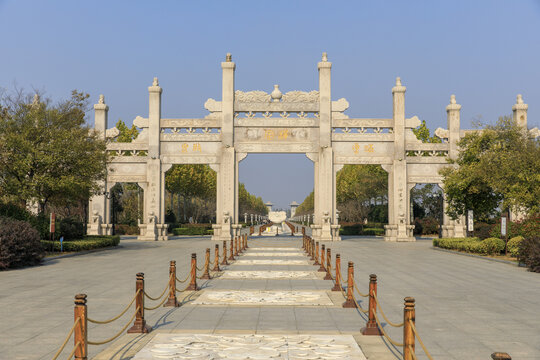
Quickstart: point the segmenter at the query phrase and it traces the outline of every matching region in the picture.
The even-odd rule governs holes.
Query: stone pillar
[[[460,141],[460,115],[461,105],[456,102],[455,95],[451,95],[449,104],[446,108],[447,114],[447,123],[449,134],[448,140],[449,144],[449,158],[456,160],[460,152],[457,143]],[[443,237],[466,237],[465,223],[465,216],[461,216],[457,219],[453,220],[448,217],[448,219],[443,218]],[[445,211],[447,206],[446,201],[446,197],[444,194],[445,199],[443,205]],[[444,216],[447,217],[446,213]]]
[[[332,64],[328,61],[326,52],[322,56],[322,61],[318,63],[319,77],[319,142],[320,146],[318,160],[316,164],[316,186],[315,191],[317,202],[315,209],[314,230],[319,230],[315,237],[315,241],[331,241],[332,237],[331,226],[335,218],[333,186],[334,171],[333,162],[333,152],[331,140],[332,129],[331,122],[331,68]]]
[[[237,208],[238,204],[237,163],[233,137],[234,127],[234,79],[235,65],[230,54],[227,54],[226,61],[221,63],[222,71],[222,121],[221,128],[222,148],[218,176],[217,204],[218,210],[215,228],[219,228],[219,234],[215,234],[212,238],[214,240],[230,240],[233,236],[231,232],[233,223],[236,224],[238,220]]]
[[[394,157],[392,165],[392,178],[390,182],[392,187],[391,196],[389,196],[389,215],[392,214],[392,219],[386,227],[385,238],[386,241],[415,241],[412,231],[414,226],[410,224],[410,212],[409,208],[410,195],[407,182],[407,166],[405,148],[406,137],[405,130],[405,95],[406,87],[402,85],[399,76],[392,90],[393,98],[393,123],[394,145]]]
[[[513,119],[516,123],[519,126],[525,129],[527,129],[527,117],[528,105],[523,102],[523,99],[521,94],[517,94],[516,104],[514,104],[512,108],[513,114]]]
[[[450,238],[454,237],[454,222],[446,212],[448,205],[446,197],[446,193],[443,191],[443,221],[441,235],[444,238]],[[443,189],[443,184],[439,184],[439,186]]]
[[[221,193],[220,168],[220,164],[210,164],[211,169],[216,172],[216,220],[215,224],[212,224],[213,234],[211,239],[216,241],[221,239],[220,234],[221,229],[221,225],[223,221],[223,215],[221,207],[222,196]]]
[[[111,226],[109,223],[109,218],[107,215],[107,211],[109,200],[104,194],[99,194],[91,197],[89,201],[89,222],[87,226],[87,235],[110,235],[111,230]],[[106,140],[106,131],[108,123],[108,111],[109,107],[105,104],[105,99],[103,95],[100,95],[98,104],[94,104],[95,118],[94,130],[99,134],[99,139]],[[103,192],[107,191],[107,182],[105,178],[100,184]]]
[[[521,127],[527,131],[528,130],[527,117],[528,105],[523,102],[522,94],[517,94],[516,104],[514,104],[512,108],[513,114],[513,119],[517,125]],[[526,212],[516,207],[510,208],[510,221],[516,221],[523,220],[526,216]]]
[[[145,213],[142,219],[146,225],[144,234],[139,236],[139,240],[167,240],[166,229],[166,224],[164,224],[164,208],[162,205],[163,199],[164,178],[160,157],[160,138],[161,100],[162,89],[159,85],[157,78],[154,78],[152,86],[148,87],[149,99],[148,154],[146,176],[147,174],[147,189],[145,189]]]

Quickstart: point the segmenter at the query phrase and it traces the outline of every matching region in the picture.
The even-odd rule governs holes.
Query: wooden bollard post
[[[311,246],[310,244],[311,250],[311,258],[310,258],[312,261],[315,260],[315,243],[313,239],[309,238],[307,239],[310,239]]]
[[[247,233],[245,236],[245,246],[246,250],[248,247],[249,249],[248,242],[249,237]]]
[[[77,294],[74,301],[75,305],[74,310],[74,321],[77,321],[79,318],[79,324],[75,326],[74,333],[74,343],[76,346],[78,342],[80,344],[75,351],[74,355],[75,359],[82,360],[87,360],[88,353],[87,334],[87,308],[86,304],[87,294]]]
[[[357,308],[356,301],[355,303],[353,296],[355,295],[353,294],[354,288],[354,266],[353,262],[349,261],[348,264],[348,271],[347,292],[347,296],[346,300],[343,304],[344,309],[345,308]]]
[[[405,303],[404,310],[404,322],[403,345],[403,360],[412,360],[417,357],[414,356],[415,352],[415,336],[412,328],[411,321],[414,325],[415,321],[415,299],[411,297],[404,298]]]
[[[321,245],[320,258],[320,268],[317,270],[320,272],[326,272],[325,265],[325,244]]]
[[[197,265],[197,258],[196,253],[192,253],[191,258],[191,278],[189,286],[185,289],[191,291],[196,291],[200,289],[197,285],[196,279]]]
[[[134,323],[132,327],[128,329],[127,333],[149,333],[152,329],[146,322],[144,318],[144,273],[137,273],[136,276],[136,302],[135,300],[136,315]]]
[[[325,280],[332,280],[331,269],[331,249],[329,248],[327,248],[327,254],[326,261],[327,259],[326,271],[326,275],[324,279]]]
[[[219,264],[219,245],[217,244],[215,244],[215,253],[214,266],[212,270],[212,271],[216,271],[218,272],[220,271]]]
[[[227,248],[226,241],[223,241],[223,259],[221,263],[221,265],[228,265],[227,256]]]
[[[320,265],[318,261],[319,253],[319,242],[316,242],[315,254],[314,265]]]
[[[311,254],[311,243],[307,237],[306,238],[306,252],[308,256]]]
[[[263,235],[262,234],[262,226],[259,226],[259,236]]]
[[[234,247],[234,239],[231,238],[230,243],[230,253],[229,260],[235,260],[234,255],[233,249]]]
[[[207,248],[206,251],[205,257],[204,272],[202,276],[201,275],[201,279],[211,279],[211,277],[209,271],[210,253],[210,248]]]
[[[169,274],[169,296],[167,301],[164,305],[164,307],[179,307],[180,305],[177,300],[176,293],[176,261],[172,260],[170,261]]]
[[[336,254],[335,274],[335,284],[333,288],[332,287],[332,291],[340,291],[342,290],[341,285],[340,263],[340,254]]]
[[[491,358],[494,360],[511,360],[511,356],[509,354],[502,352],[496,352],[491,354]]]
[[[369,304],[368,311],[369,309],[368,317],[368,321],[365,327],[361,330],[362,334],[367,335],[383,335],[379,328],[375,319],[377,308],[377,304],[375,298],[377,295],[377,275],[373,274],[370,274],[369,291]]]
[[[234,252],[235,256],[238,256],[239,255],[238,242],[238,237],[235,236],[234,239]]]

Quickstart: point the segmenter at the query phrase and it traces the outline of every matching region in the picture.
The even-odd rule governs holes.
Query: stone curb
[[[512,261],[500,259],[491,258],[473,254],[467,253],[446,249],[439,248],[433,246],[431,249],[444,252],[456,254],[464,256],[472,257],[495,262],[503,263],[516,266],[519,267],[525,267],[525,265],[521,263],[517,263]]]

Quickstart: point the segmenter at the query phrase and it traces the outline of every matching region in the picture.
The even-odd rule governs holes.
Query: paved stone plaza
[[[344,238],[342,242],[326,243],[332,250],[332,254],[341,253],[343,274],[348,260],[355,262],[355,276],[362,292],[367,292],[369,273],[378,274],[378,297],[386,314],[392,321],[401,322],[404,296],[416,297],[416,322],[418,330],[435,359],[489,359],[492,352],[505,350],[515,359],[538,359],[540,352],[540,320],[539,314],[540,276],[515,266],[433,250],[430,241],[424,240],[412,243],[390,243],[378,238]],[[41,266],[0,273],[0,359],[50,359],[60,345],[73,323],[73,296],[85,292],[88,296],[88,316],[97,319],[106,319],[118,314],[133,296],[136,272],[144,272],[147,292],[154,297],[166,286],[169,260],[177,260],[177,275],[181,280],[187,274],[191,252],[197,252],[201,265],[205,247],[213,248],[216,243],[204,238],[180,237],[167,242],[145,242],[123,239],[120,248],[49,261]],[[353,335],[368,359],[392,359],[391,346],[385,346],[378,337],[360,336],[359,331],[366,319],[355,310],[332,305],[302,306],[280,306],[196,305],[189,303],[179,308],[162,308],[146,313],[147,322],[155,329],[150,336],[132,335],[123,336],[111,346],[89,346],[90,359],[107,349],[99,358],[124,359],[158,334],[190,334],[294,335],[303,334]],[[318,268],[309,265],[271,264],[234,264],[225,269],[231,271],[258,271],[257,278],[219,278],[201,283],[205,291],[288,291],[317,293],[330,288],[331,281],[322,280],[317,276],[270,279],[262,273],[300,271],[308,274]],[[96,341],[105,339],[119,330],[130,317],[131,310],[123,318],[109,325],[89,325],[89,340]],[[300,248],[301,238],[255,238],[250,241],[250,247]],[[396,340],[401,341],[401,329],[394,331],[385,327]],[[251,257],[247,254],[264,251],[250,249],[243,259],[264,259],[268,257]],[[340,301],[336,293],[327,293],[334,303]],[[417,344],[418,359],[426,358]],[[287,261],[303,257],[270,258]]]

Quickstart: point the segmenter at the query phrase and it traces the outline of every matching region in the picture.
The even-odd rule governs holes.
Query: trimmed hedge
[[[44,255],[44,252],[41,246],[39,233],[28,222],[2,217],[0,215],[0,270],[10,268],[14,268],[29,265],[34,265],[39,264]]]
[[[385,230],[384,229],[376,228],[366,228],[362,231],[361,235],[377,236],[381,236],[385,234]]]
[[[436,237],[433,241],[433,246],[453,250],[490,255],[500,254],[504,250],[505,244],[503,240],[495,238],[489,238],[481,241],[479,238],[443,238],[437,239]]]
[[[517,236],[512,238],[508,241],[507,248],[508,246],[508,252],[514,257],[518,257],[520,245],[524,238],[521,236]]]
[[[172,229],[172,233],[175,235],[209,235],[213,234],[213,229],[206,227],[183,227],[181,228],[176,228]]]
[[[343,225],[340,229],[340,235],[366,235],[371,236],[384,235],[385,231],[383,227],[379,227],[379,225],[384,226],[383,224],[377,223],[369,223],[365,225],[361,224]]]
[[[117,235],[113,236],[86,236],[82,239],[80,239],[73,241],[63,241],[63,251],[68,252],[75,252],[102,248],[114,246],[118,245],[120,241],[120,236]],[[42,240],[41,243],[44,248],[49,251],[52,250],[59,252],[61,248],[60,241],[54,241]]]

